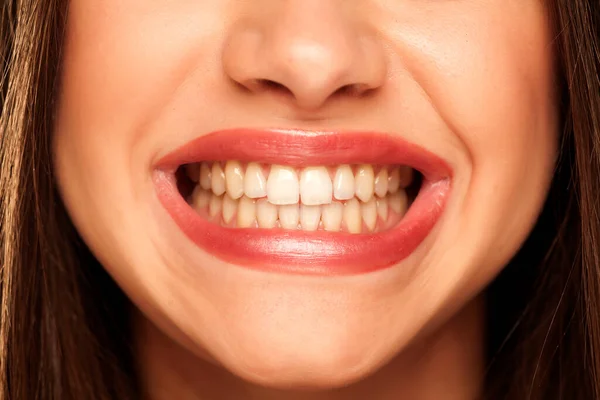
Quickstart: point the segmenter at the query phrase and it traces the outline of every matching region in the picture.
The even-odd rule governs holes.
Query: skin
[[[557,128],[553,74],[552,34],[542,0],[435,1],[393,0],[242,0],[105,1],[71,0],[62,79],[54,137],[55,165],[59,188],[73,222],[94,254],[140,310],[135,322],[142,382],[149,399],[256,398],[397,398],[401,393],[411,399],[471,399],[480,391],[483,368],[483,311],[478,296],[518,250],[533,226],[547,194],[556,155]],[[401,136],[444,158],[454,171],[452,192],[444,214],[423,244],[399,265],[368,275],[324,278],[283,275],[249,270],[221,262],[192,244],[179,230],[156,199],[152,178],[153,166],[159,158],[197,137],[219,129],[238,127],[377,130]],[[256,84],[257,78],[276,81],[279,87]],[[335,91],[346,84],[355,88],[355,94]]]

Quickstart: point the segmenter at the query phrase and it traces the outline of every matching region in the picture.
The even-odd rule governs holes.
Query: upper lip
[[[364,131],[322,131],[306,130],[241,128],[214,132],[195,139],[159,159],[155,165],[156,169],[172,173],[181,165],[203,161],[237,160],[244,162],[259,162],[267,164],[280,164],[298,167],[321,165],[356,164],[405,165],[417,170],[430,182],[450,178],[452,171],[447,162],[440,157],[421,147],[396,136],[380,132]]]

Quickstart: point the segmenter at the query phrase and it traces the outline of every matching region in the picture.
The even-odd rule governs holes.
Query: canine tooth
[[[239,199],[244,193],[244,174],[242,166],[238,161],[227,161],[225,168],[225,176],[226,188],[227,192],[232,199]]]
[[[200,166],[200,171],[199,180],[201,187],[205,190],[210,190],[211,186],[211,169],[207,162],[202,162]]]
[[[323,206],[322,210],[322,214],[321,218],[323,223],[323,228],[327,231],[339,232],[340,230],[343,217],[343,213],[344,207],[340,202],[334,202],[330,204]]]
[[[216,217],[217,215],[221,213],[223,202],[222,198],[213,194],[210,199],[209,208],[209,216],[212,218]]]
[[[406,192],[403,190],[399,190],[399,191],[390,196],[388,202],[389,206],[395,213],[399,215],[403,217],[407,209],[408,203],[408,198]]]
[[[273,165],[271,168],[267,183],[267,198],[272,204],[281,205],[297,204],[299,200],[299,186],[298,177],[295,169],[287,166]]]
[[[237,216],[237,227],[242,228],[248,228],[254,226],[255,221],[256,217],[256,209],[255,200],[245,196],[239,199],[238,205]]]
[[[267,184],[267,180],[264,174],[261,166],[257,163],[249,163],[246,169],[246,172],[244,178],[244,192],[247,197],[252,198],[261,198],[267,196],[266,188]]]
[[[225,174],[219,162],[215,162],[212,166],[211,175],[211,186],[212,190],[215,195],[220,196],[224,193],[226,189],[225,182]]]
[[[377,201],[377,212],[382,221],[386,221],[388,217],[388,202],[387,197],[382,197],[384,198],[378,198]]]
[[[291,204],[289,205],[285,205],[279,206],[278,215],[279,213],[279,221],[282,228],[287,229],[297,229],[299,221],[299,204]]]
[[[196,183],[199,182],[200,174],[200,164],[198,163],[190,163],[192,164],[187,164],[185,167],[185,171],[188,178],[194,182]]]
[[[382,168],[376,176],[374,183],[374,189],[375,193],[378,197],[383,198],[387,194],[388,188],[388,172],[386,168]]]
[[[192,196],[192,203],[193,207],[197,212],[207,207],[209,204],[211,196],[210,192],[203,190],[198,184],[194,189]]]
[[[355,179],[351,167],[348,165],[340,165],[336,170],[335,176],[333,182],[333,189],[334,197],[338,200],[348,200],[354,197],[355,193]]]
[[[373,195],[374,191],[374,172],[372,166],[367,164],[359,166],[355,179],[355,191],[356,195],[361,201],[366,202],[370,200]]]
[[[343,214],[343,219],[345,223],[347,229],[349,233],[354,233],[356,234],[361,232],[362,220],[361,216],[360,203],[356,198],[352,198],[346,202],[344,207]]]
[[[310,231],[314,231],[318,229],[319,224],[321,217],[321,206],[317,205],[307,205],[301,204],[300,214],[301,226],[303,230]]]
[[[332,200],[332,182],[326,167],[308,167],[303,169],[300,175],[300,197],[302,204],[310,206],[314,205],[329,204]]]
[[[392,169],[389,175],[388,182],[388,191],[391,193],[396,193],[398,190],[400,186],[400,171],[398,167]]]
[[[377,223],[377,207],[376,200],[373,196],[368,202],[361,204],[361,210],[362,218],[369,231],[373,231]]]
[[[225,194],[223,198],[223,208],[222,212],[223,216],[223,221],[227,224],[231,223],[236,212],[238,205],[238,200],[234,199],[227,194]]]
[[[405,188],[409,186],[413,181],[414,172],[413,169],[407,166],[403,166],[399,168],[400,176],[400,188]]]
[[[268,202],[268,200],[263,198],[258,200],[256,204],[256,212],[258,224],[259,228],[274,228],[278,219],[277,206],[274,205]]]

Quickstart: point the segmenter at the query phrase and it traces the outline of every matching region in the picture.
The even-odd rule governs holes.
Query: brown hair
[[[129,301],[89,252],[69,220],[54,186],[51,151],[53,104],[57,87],[67,8],[67,0],[4,0],[0,8],[0,303],[0,399],[124,399],[137,397],[135,370],[129,343]],[[489,363],[486,399],[554,399],[587,400],[600,397],[600,202],[597,198],[600,193],[600,3],[596,0],[555,0],[551,5],[557,33],[554,44],[559,62],[563,132],[554,181],[541,218],[522,249],[488,289],[488,337]]]

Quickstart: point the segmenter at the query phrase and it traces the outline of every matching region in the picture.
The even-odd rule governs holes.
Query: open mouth
[[[253,228],[313,231],[342,232],[353,234],[381,232],[394,227],[400,222],[418,194],[423,175],[409,166],[364,164],[360,165],[314,166],[299,168],[282,165],[263,164],[255,162],[243,163],[233,160],[227,161],[201,162],[186,164],[179,167],[176,174],[177,184],[180,194],[201,217],[215,224],[230,228]]]
[[[450,190],[451,171],[444,161],[424,149],[388,135],[373,133],[344,133],[240,129],[212,133],[202,137],[162,158],[155,167],[154,180],[160,202],[183,232],[199,247],[222,260],[242,266],[280,272],[329,275],[363,273],[388,267],[397,263],[412,253],[430,232],[441,214]]]

